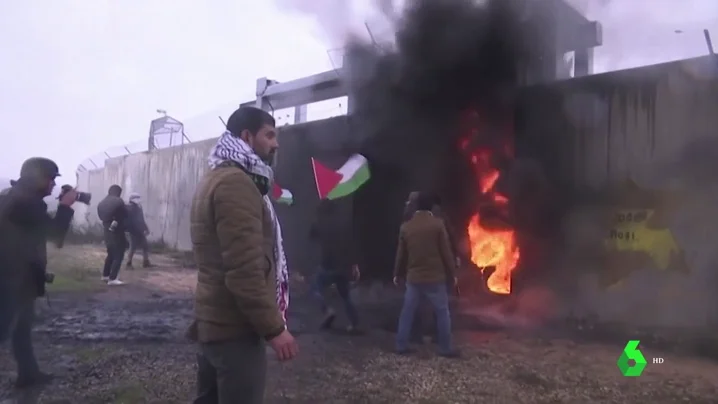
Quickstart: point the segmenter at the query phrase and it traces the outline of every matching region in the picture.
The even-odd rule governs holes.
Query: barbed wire
[[[132,154],[144,152],[149,150],[148,138],[123,145],[110,147],[101,152],[87,158],[80,163],[77,168],[77,172],[99,169],[104,167],[106,161],[112,158],[120,157]],[[188,140],[184,138],[182,133],[169,133],[165,134],[159,134],[154,136],[154,145],[153,149],[162,149],[189,143]]]
[[[87,158],[80,163],[77,168],[77,172],[89,171],[103,168],[107,160],[132,154],[149,151],[149,139],[143,139],[122,145],[110,147],[101,152]],[[190,127],[188,132],[183,134],[179,132],[154,135],[154,149],[162,149],[191,143],[191,139],[195,141],[216,137],[220,134],[219,130],[206,133],[193,134]],[[346,102],[330,100],[330,102],[322,102],[310,106],[309,112],[307,121],[329,118],[346,114]],[[273,112],[277,127],[282,127],[293,124],[295,120],[295,108],[281,109]]]

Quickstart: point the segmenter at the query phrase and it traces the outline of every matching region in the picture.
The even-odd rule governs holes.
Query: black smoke
[[[555,55],[551,23],[543,6],[545,2],[501,0],[478,1],[460,0],[417,0],[410,3],[397,22],[395,46],[391,48],[358,42],[349,43],[345,64],[353,105],[351,113],[351,135],[355,147],[370,160],[374,179],[355,196],[355,216],[374,220],[358,220],[368,267],[375,268],[389,278],[403,201],[411,190],[433,191],[439,194],[456,228],[464,229],[470,213],[475,211],[476,178],[457,146],[461,137],[467,134],[460,128],[462,117],[469,110],[480,111],[481,131],[470,140],[485,147],[495,147],[499,138],[506,135],[507,122],[512,126],[516,96],[529,68],[544,55]]]

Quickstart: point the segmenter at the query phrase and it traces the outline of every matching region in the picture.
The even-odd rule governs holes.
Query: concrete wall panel
[[[78,206],[74,226],[79,231],[99,231],[96,205],[106,194],[109,186],[116,183],[123,187],[125,200],[133,192],[141,193],[147,222],[151,232],[150,240],[164,242],[170,247],[185,250],[191,249],[188,221],[192,198],[198,182],[208,168],[207,157],[217,139],[211,139],[201,142],[110,159],[102,169],[78,173],[78,188],[93,193],[93,207]],[[280,150],[277,157],[276,178],[279,185],[293,192],[296,203],[292,207],[279,205],[277,209],[282,221],[287,254],[293,266],[302,271],[313,271],[317,265],[316,248],[307,237],[318,201],[310,160],[313,156],[330,168],[338,168],[348,156],[343,152],[347,134],[347,117],[339,117],[330,119],[280,128]],[[350,198],[340,203],[347,216],[352,203]]]
[[[549,177],[574,194],[594,195],[597,205],[610,194],[611,207],[582,209],[566,224],[568,245],[581,244],[601,248],[613,226],[616,209],[656,210],[665,213],[661,223],[648,233],[641,229],[643,236],[654,238],[644,250],[653,257],[669,253],[671,265],[663,269],[652,259],[638,259],[637,243],[626,254],[636,253],[636,262],[606,265],[610,261],[581,259],[580,251],[566,251],[575,258],[564,271],[582,273],[579,280],[579,305],[606,320],[656,326],[699,326],[718,322],[718,301],[713,292],[718,285],[715,267],[718,259],[712,241],[718,237],[718,182],[714,175],[718,149],[718,65],[714,57],[694,59],[570,80],[551,87],[535,87],[526,92],[520,112],[518,134],[519,154],[538,158],[548,170]],[[600,286],[598,279],[608,271],[621,271],[620,281],[607,287]],[[670,231],[680,251],[672,251],[656,234],[663,229]],[[620,188],[632,180],[640,191]]]
[[[689,271],[659,270],[649,261],[623,267],[624,277],[609,288],[599,286],[596,277],[615,268],[606,267],[603,261],[575,260],[563,265],[561,271],[579,274],[575,287],[579,292],[576,304],[606,320],[656,325],[701,325],[718,319],[718,299],[712,296],[718,285],[715,269],[718,259],[713,240],[718,239],[718,181],[714,180],[716,166],[705,166],[705,156],[718,156],[718,94],[715,59],[703,58],[569,80],[546,87],[531,88],[522,93],[517,134],[517,154],[541,160],[549,178],[563,190],[601,192],[632,179],[641,189],[660,191],[659,203],[663,206],[677,200],[665,220],[684,256]],[[111,183],[123,184],[127,193],[134,191],[142,193],[153,240],[162,240],[171,247],[186,250],[191,248],[187,222],[189,205],[198,180],[206,168],[206,159],[215,139],[188,145],[112,159],[102,169],[78,174],[79,186],[93,193],[95,203],[103,197]],[[294,193],[296,205],[277,207],[284,230],[286,250],[292,269],[311,274],[317,264],[316,249],[307,236],[318,203],[309,158],[313,156],[332,168],[338,167],[347,156],[345,145],[350,132],[346,116],[281,128],[276,182]],[[575,258],[571,243],[582,242],[601,249],[613,224],[609,215],[577,211],[565,225],[567,254]],[[97,223],[96,210],[92,207],[79,215],[75,222],[78,229],[92,229]],[[691,159],[684,158],[692,146],[701,155]],[[351,198],[342,202],[351,211]]]

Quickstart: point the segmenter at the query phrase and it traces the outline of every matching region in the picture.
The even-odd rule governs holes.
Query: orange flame
[[[470,242],[471,260],[483,273],[490,268],[495,268],[494,272],[490,274],[486,282],[488,290],[498,294],[511,294],[512,274],[518,263],[520,256],[520,252],[516,242],[516,237],[514,229],[489,229],[482,226],[481,219],[478,212],[470,220],[467,230]],[[482,200],[487,201],[494,207],[507,211],[509,199],[494,189],[496,183],[500,177],[500,172],[491,166],[491,151],[480,149],[471,152],[470,160],[477,174]],[[461,142],[460,147],[466,151],[470,143],[466,139]]]

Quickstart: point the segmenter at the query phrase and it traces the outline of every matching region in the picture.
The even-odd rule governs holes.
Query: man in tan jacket
[[[401,226],[395,264],[394,282],[397,286],[402,282],[406,283],[404,302],[400,315],[396,340],[396,349],[398,354],[405,354],[411,352],[408,345],[415,314],[422,295],[428,299],[434,308],[436,317],[439,354],[446,357],[457,357],[457,352],[453,350],[451,342],[451,322],[449,310],[447,282],[456,285],[457,280],[454,275],[455,263],[444,221],[433,215],[434,199],[431,195],[420,193],[416,197],[416,211],[411,218]]]
[[[279,296],[276,273],[276,250],[278,223],[266,196],[270,189],[273,175],[269,164],[278,145],[274,119],[265,110],[243,107],[234,112],[227,122],[227,131],[220,137],[209,158],[210,170],[198,185],[192,204],[190,219],[190,231],[194,254],[199,269],[195,301],[195,321],[190,329],[190,336],[199,341],[198,368],[198,396],[194,402],[198,404],[263,404],[267,368],[265,348],[266,340],[274,350],[279,360],[289,360],[296,356],[298,349],[295,340],[286,328],[283,310],[278,303]]]

